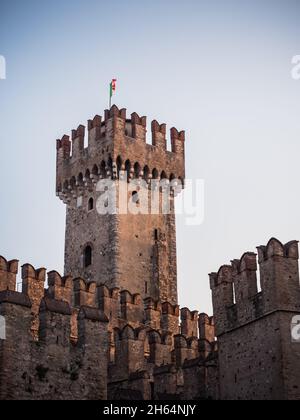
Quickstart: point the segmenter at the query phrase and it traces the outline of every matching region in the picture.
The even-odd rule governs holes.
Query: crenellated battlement
[[[99,308],[92,305],[92,300],[87,297],[78,300],[78,304],[83,304],[77,308],[73,306],[78,292],[96,296],[96,289],[93,284],[87,284],[81,279],[73,280],[69,277],[62,277],[55,271],[48,273],[48,289],[45,289],[46,268],[35,269],[31,264],[22,265],[22,292],[17,292],[15,278],[18,271],[16,261],[8,263],[5,258],[0,257],[2,271],[0,278],[0,315],[5,319],[5,340],[0,340],[0,399],[12,399],[11,392],[12,386],[17,388],[20,399],[80,399],[84,397],[88,399],[107,398],[107,331],[108,319]],[[75,322],[77,334],[76,341],[72,337],[72,327]],[[81,382],[85,387],[84,396],[79,392]]]
[[[159,398],[176,395],[180,398],[216,398],[218,394],[218,384],[221,383],[221,395],[227,395],[228,389],[225,383],[235,384],[235,377],[242,373],[247,379],[253,364],[254,376],[257,372],[252,355],[253,348],[259,364],[264,357],[268,366],[277,360],[260,335],[256,336],[257,329],[265,332],[268,340],[278,347],[280,326],[283,326],[283,334],[288,334],[287,343],[290,339],[290,319],[300,312],[300,293],[298,259],[298,241],[292,241],[284,245],[273,237],[267,245],[258,247],[258,256],[252,252],[245,252],[240,259],[232,260],[230,265],[223,265],[218,272],[210,275],[211,286],[213,297],[214,317],[151,298],[144,299],[138,294],[72,276],[62,276],[56,271],[46,272],[45,268],[36,268],[30,264],[22,265],[22,293],[16,291],[16,277],[18,273],[18,260],[7,261],[4,257],[0,257],[0,315],[4,317],[7,325],[7,336],[0,347],[0,370],[2,353],[18,347],[18,342],[22,342],[22,352],[9,359],[25,374],[21,377],[13,374],[12,383],[16,384],[22,395],[29,399],[31,394],[38,398],[54,398],[48,385],[55,382],[56,375],[63,378],[56,398],[82,397],[73,390],[71,384],[75,382],[88,384],[86,398],[99,397],[99,389],[103,398],[108,390],[110,399],[118,398],[129,390],[134,390],[145,398]],[[9,379],[4,375],[5,381],[0,382],[0,398],[7,399]],[[245,368],[242,355],[247,353],[248,362]],[[23,354],[31,354],[30,358],[24,359]],[[7,371],[11,373],[13,368],[8,364]],[[249,350],[246,345],[247,336],[250,344]],[[44,288],[47,273],[48,287]],[[233,388],[232,393],[239,393],[238,389]],[[261,345],[265,351],[259,351]]]
[[[199,335],[198,331],[199,325],[199,313],[200,312],[196,311],[191,312],[188,308],[185,308],[181,309],[181,332],[184,336],[189,337],[196,337],[196,339]]]
[[[115,117],[126,121],[126,111],[128,111],[124,108],[120,109],[115,105],[113,105],[110,110],[105,110],[105,121],[107,122]]]
[[[95,307],[97,304],[96,299],[97,295],[96,290],[97,292],[97,286],[95,282],[87,282],[83,279],[79,278],[75,279],[74,279],[73,283],[74,287],[74,305],[78,307],[85,306]]]
[[[77,389],[77,384],[85,384],[85,398],[106,398],[107,389],[111,398],[118,398],[121,387],[123,393],[127,389],[134,389],[144,397],[150,399],[152,390],[156,399],[167,390],[172,394],[180,393],[185,382],[188,392],[196,396],[206,397],[210,395],[206,389],[191,387],[193,380],[201,385],[207,382],[206,376],[211,371],[216,372],[216,365],[211,363],[216,354],[216,345],[213,319],[206,315],[167,302],[163,302],[149,298],[143,299],[141,295],[117,288],[110,288],[105,285],[70,276],[62,276],[56,271],[46,272],[45,268],[37,269],[29,264],[22,265],[22,293],[15,291],[18,261],[14,260],[10,262],[0,256],[1,271],[0,280],[0,315],[4,316],[7,323],[9,333],[5,344],[8,348],[17,348],[16,337],[21,340],[24,353],[20,352],[10,360],[27,375],[13,379],[22,395],[29,399],[32,392],[36,399],[49,398],[83,398],[73,388]],[[48,384],[57,383],[57,376],[62,386],[57,388],[57,394],[52,395]],[[6,382],[2,382],[0,377],[0,396],[7,396]],[[31,354],[30,358],[23,359],[23,354]],[[1,345],[0,347],[0,370],[1,368]],[[45,287],[46,273],[48,286]],[[211,393],[215,396],[215,387]],[[212,383],[217,386],[214,378]]]
[[[255,320],[273,311],[300,311],[300,293],[298,261],[299,257],[297,241],[292,241],[284,245],[273,237],[267,245],[258,247],[258,261],[256,253],[246,252],[240,259],[232,261],[230,266],[222,266],[218,273],[211,273],[210,280],[216,324],[217,336],[227,331]],[[261,292],[258,293],[257,261],[259,266]]]
[[[258,252],[259,262],[261,263],[268,260],[273,257],[283,257],[298,260],[299,256],[298,241],[291,241],[284,245],[280,241],[273,237],[266,246],[261,246],[257,247]]]
[[[14,260],[10,262],[0,256],[1,265],[0,288],[0,315],[5,317],[9,333],[5,342],[6,347],[18,348],[13,331],[21,341],[26,354],[32,354],[29,359],[23,360],[23,353],[19,353],[11,360],[26,372],[27,382],[21,378],[14,379],[22,393],[30,400],[30,392],[34,392],[35,398],[74,398],[77,394],[72,388],[75,382],[88,384],[86,398],[92,398],[94,392],[101,390],[103,399],[106,395],[107,385],[110,393],[114,395],[120,384],[124,387],[134,384],[146,399],[150,396],[151,381],[155,381],[155,392],[159,393],[162,382],[175,380],[182,369],[190,373],[188,362],[195,361],[197,368],[191,372],[189,377],[196,377],[198,369],[206,369],[206,362],[215,352],[216,347],[213,320],[206,315],[184,308],[180,310],[179,306],[166,302],[155,301],[151,298],[144,299],[138,294],[133,294],[129,291],[112,288],[69,276],[62,276],[56,271],[46,272],[45,268],[37,269],[29,264],[22,265],[22,292],[16,292],[16,277],[18,270],[18,261]],[[57,374],[60,378],[64,389],[59,388],[59,395],[52,396],[49,386],[55,379]],[[0,395],[6,396],[6,389],[0,378]],[[24,390],[30,380],[34,390],[28,391]],[[170,369],[169,373],[164,377],[162,371],[168,365]],[[36,368],[39,375],[33,377]],[[45,287],[46,273],[48,286]],[[90,374],[94,379],[91,385]],[[49,363],[55,356],[55,361]],[[96,367],[96,372],[90,373]],[[102,371],[108,373],[108,378]]]
[[[78,196],[86,189],[91,190],[100,179],[109,178],[117,179],[121,172],[126,173],[129,181],[133,179],[144,179],[148,183],[153,179],[166,179],[170,181],[176,179],[185,180],[184,153],[185,131],[179,132],[174,126],[170,131],[172,150],[167,151],[166,124],[159,124],[156,120],[151,123],[152,137],[152,145],[146,143],[146,137],[147,117],[141,117],[135,112],[127,119],[126,110],[113,106],[110,110],[106,110],[104,122],[99,114],[87,122],[88,132],[88,147],[85,148],[85,140],[86,130],[84,125],[79,125],[77,129],[72,130],[71,141],[69,136],[65,135],[57,141],[57,179],[56,186],[57,194],[62,200],[66,201]]]
[[[48,296],[56,300],[61,300],[71,304],[72,300],[73,281],[71,276],[66,276],[62,277],[60,274],[55,271],[48,272]]]
[[[142,299],[141,295],[117,288],[109,288],[105,285],[98,285],[94,282],[79,278],[73,279],[70,275],[62,276],[56,271],[47,272],[45,268],[37,269],[30,264],[23,264],[22,269],[22,293],[18,294],[27,296],[31,303],[33,319],[38,319],[42,301],[44,306],[49,302],[61,302],[62,307],[68,305],[72,313],[78,314],[81,307],[97,308],[106,316],[112,331],[115,327],[122,329],[130,325],[133,329],[144,328],[148,331],[157,331],[162,337],[169,334],[173,336],[181,333],[187,339],[203,337],[203,332],[199,332],[204,315],[213,326],[212,318],[195,311],[191,311],[187,308],[180,309],[179,305],[174,305],[168,302],[155,301],[151,298]],[[4,257],[0,257],[1,270],[0,275],[0,292],[8,290],[16,294],[16,277],[18,273],[18,260],[7,261]],[[38,331],[39,326],[37,322],[31,329]],[[48,285],[46,289],[46,276]],[[213,342],[215,337],[211,337]]]
[[[16,278],[18,271],[18,267],[19,261],[17,260],[7,261],[4,257],[0,256],[0,291],[5,290],[15,290]]]

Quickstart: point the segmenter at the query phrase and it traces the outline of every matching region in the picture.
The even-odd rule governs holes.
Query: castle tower
[[[88,122],[88,146],[85,148],[85,127],[80,125],[77,130],[73,130],[71,141],[68,135],[57,141],[57,177],[56,188],[57,194],[67,206],[65,250],[65,273],[114,288],[133,291],[143,297],[177,304],[176,230],[175,226],[174,195],[183,185],[185,174],[184,149],[185,133],[172,128],[171,133],[172,151],[167,151],[166,125],[153,121],[151,126],[152,132],[152,145],[146,143],[146,117],[141,118],[134,112],[130,119],[126,119],[126,110],[113,106],[110,110],[106,110],[104,121],[98,116]],[[116,212],[111,210],[104,183],[115,180],[114,186],[116,195],[126,187],[126,200],[117,201]],[[144,198],[148,197],[150,201],[154,197],[153,180],[164,182],[154,188],[159,191],[160,205],[148,205],[145,213]],[[170,211],[166,212],[163,206],[167,192]],[[103,213],[103,201],[108,214]]]
[[[210,277],[218,348],[220,387],[220,399],[225,400],[300,400],[300,369],[299,365],[300,351],[299,340],[295,340],[292,335],[292,327],[295,318],[298,322],[300,311],[300,291],[298,259],[299,261],[298,242],[292,241],[284,245],[273,237],[267,245],[258,247],[258,262],[260,275],[261,291],[258,293],[257,262],[257,256],[253,253],[245,253],[241,259],[232,261],[231,266],[222,266],[218,273],[212,273]]]

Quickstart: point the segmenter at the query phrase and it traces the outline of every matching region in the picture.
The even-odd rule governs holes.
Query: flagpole
[[[112,87],[110,82],[109,89],[109,111],[111,109],[111,105],[112,93]]]

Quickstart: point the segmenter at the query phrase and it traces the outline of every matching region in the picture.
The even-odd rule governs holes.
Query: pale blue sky
[[[55,196],[55,140],[96,114],[102,114],[107,105],[107,84],[112,77],[118,77],[117,105],[148,116],[148,123],[152,118],[187,131],[186,152],[187,177],[204,178],[206,185],[204,225],[197,227],[187,227],[182,219],[178,218],[178,251],[180,300],[182,305],[202,311],[211,311],[210,296],[207,274],[258,245],[265,244],[272,235],[283,241],[300,238],[299,158],[300,154],[300,82],[291,78],[291,58],[300,53],[300,4],[298,0],[231,1],[171,0],[135,1],[68,0],[36,1],[0,0],[0,54],[7,58],[7,80],[0,81],[1,161],[0,167],[2,183],[0,253],[9,259],[16,258],[34,265],[63,271],[64,207]]]

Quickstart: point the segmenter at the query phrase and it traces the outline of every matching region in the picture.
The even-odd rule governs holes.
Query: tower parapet
[[[191,312],[188,308],[185,308],[181,309],[181,334],[187,337],[198,337],[198,324],[199,312],[197,311]]]
[[[222,267],[218,274],[211,274],[211,284],[218,349],[220,388],[220,398],[233,400],[256,399],[272,400],[283,399],[300,399],[298,384],[300,380],[299,359],[299,345],[292,342],[291,328],[294,318],[298,319],[300,315],[300,291],[298,261],[298,242],[292,241],[284,245],[273,237],[267,245],[258,247],[258,260],[260,275],[261,292],[258,292],[257,259],[256,254],[249,252],[244,254],[241,259],[232,261],[231,266]]]
[[[260,267],[260,280],[263,293],[264,311],[281,310],[300,311],[300,305],[299,269],[298,262],[299,258],[298,241],[292,241],[284,245],[273,237],[268,243],[266,247],[262,246],[258,247],[258,259]]]
[[[143,178],[148,182],[154,177],[158,178],[165,177],[170,180],[177,178],[184,181],[185,175],[184,153],[185,137],[185,131],[180,132],[174,127],[170,130],[172,150],[167,151],[166,124],[160,124],[155,120],[151,123],[152,137],[152,145],[146,143],[146,133],[147,117],[140,117],[135,111],[128,120],[125,109],[120,109],[114,105],[110,110],[106,110],[104,122],[99,115],[88,121],[88,148],[84,147],[86,131],[83,125],[72,131],[71,142],[69,136],[65,135],[57,142],[57,175],[56,190],[60,198],[64,200],[70,200],[84,188],[89,188],[90,184],[99,179],[109,177],[118,177],[119,170],[127,171],[129,178]]]
[[[71,276],[66,276],[62,277],[60,274],[55,271],[48,272],[48,296],[52,298],[52,299],[65,301],[71,305],[72,303],[73,280]]]
[[[241,259],[232,261],[231,266],[222,266],[217,275],[213,272],[210,276],[217,336],[225,332],[257,319],[273,311],[300,311],[300,294],[298,260],[298,241],[292,241],[284,245],[276,239],[272,238],[267,245],[258,247],[258,261],[260,272],[261,292],[258,293],[257,262],[256,254],[249,252],[244,254]]]
[[[14,291],[16,287],[16,278],[18,270],[18,265],[19,261],[17,260],[7,261],[4,257],[0,256],[0,291],[6,290],[10,290]]]
[[[41,268],[36,270],[31,264],[26,264],[22,266],[22,292],[29,297],[32,305],[32,310],[33,316],[31,329],[33,337],[37,339],[37,335],[39,328],[39,311],[40,305],[45,293],[44,286],[45,288],[45,284],[46,268]]]

